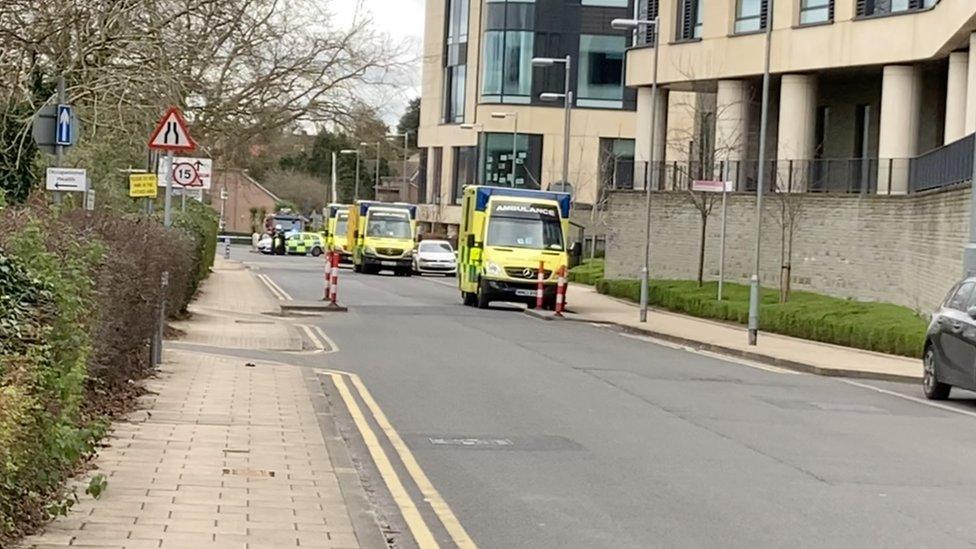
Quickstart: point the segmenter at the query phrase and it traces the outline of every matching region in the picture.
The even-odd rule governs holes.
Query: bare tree
[[[802,219],[803,213],[805,194],[802,190],[792,188],[792,178],[783,177],[783,173],[777,173],[778,183],[775,194],[778,212],[775,222],[780,226],[781,262],[779,285],[779,298],[781,303],[785,303],[790,299],[792,271],[792,260],[794,237],[796,228]],[[784,183],[784,179],[789,181]]]
[[[3,0],[0,4],[0,122],[4,127],[0,156],[14,159],[26,150],[32,113],[51,97],[53,77],[65,76],[70,97],[83,118],[85,133],[81,148],[94,143],[110,143],[98,153],[129,151],[130,158],[142,156],[147,133],[164,108],[175,104],[184,108],[195,135],[210,155],[227,163],[239,163],[267,134],[323,124],[350,125],[355,110],[363,104],[364,88],[387,85],[406,59],[406,47],[375,31],[369,19],[359,14],[347,25],[339,25],[329,11],[332,0]]]

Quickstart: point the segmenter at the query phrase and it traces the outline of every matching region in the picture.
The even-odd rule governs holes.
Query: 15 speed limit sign
[[[173,180],[175,184],[185,187],[193,187],[202,185],[199,175],[194,165],[189,163],[178,163],[173,165]]]

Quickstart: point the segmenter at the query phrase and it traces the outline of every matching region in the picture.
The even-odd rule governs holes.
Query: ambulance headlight
[[[365,247],[364,249],[364,253],[368,255],[377,255],[376,251],[374,248],[370,247]]]
[[[485,263],[485,274],[492,276],[500,276],[504,274],[504,269],[499,265],[490,261]]]

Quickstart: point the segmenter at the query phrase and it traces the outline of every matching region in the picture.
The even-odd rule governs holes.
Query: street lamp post
[[[754,272],[750,281],[750,294],[748,320],[748,344],[755,346],[758,341],[760,288],[760,266],[762,205],[766,172],[766,149],[770,86],[771,40],[773,21],[773,0],[769,0],[767,7],[767,20],[765,32],[765,53],[760,128],[760,137],[758,158],[759,162],[756,201],[756,207],[754,263]]]
[[[494,112],[490,114],[492,118],[500,119],[511,118],[513,119],[513,136],[512,147],[511,184],[513,188],[516,186],[516,173],[518,133],[518,113],[514,112]]]
[[[407,172],[408,154],[409,144],[408,140],[411,130],[406,130],[402,134],[398,133],[388,134],[387,137],[392,138],[396,138],[403,137],[403,160],[402,164],[403,176],[405,183],[407,183]]]
[[[374,174],[374,193],[379,184],[380,160],[381,153],[381,149],[382,141],[378,141],[375,143],[360,142],[360,147],[373,146],[377,147],[376,148],[375,169]]]
[[[654,61],[652,86],[651,117],[651,130],[649,142],[649,154],[647,168],[645,172],[645,226],[644,259],[641,271],[640,304],[639,318],[640,322],[646,322],[648,311],[649,289],[649,272],[651,237],[651,190],[655,186],[657,171],[654,166],[656,144],[658,87],[659,45],[659,18],[651,20],[633,19],[616,19],[611,22],[611,26],[616,29],[632,29],[636,30],[643,26],[651,26],[654,30],[653,37]]]
[[[540,99],[544,101],[553,101],[564,100],[564,125],[562,171],[562,185],[564,190],[568,184],[570,131],[571,121],[571,112],[573,101],[573,93],[570,89],[570,81],[572,66],[572,58],[569,54],[562,58],[537,57],[532,59],[532,67],[550,67],[556,64],[563,64],[565,72],[564,85],[564,90],[561,94],[548,92],[540,94]]]
[[[358,199],[358,195],[360,184],[360,158],[361,156],[360,151],[357,147],[357,149],[345,149],[340,151],[340,154],[355,154],[356,158],[356,169],[354,189],[354,198],[353,203]]]

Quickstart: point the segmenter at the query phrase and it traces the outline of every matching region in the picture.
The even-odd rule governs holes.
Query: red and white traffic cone
[[[566,271],[566,267],[562,266],[558,272],[557,287],[555,309],[555,316],[562,317],[565,307],[565,296],[567,288]]]
[[[544,271],[544,262],[540,261],[537,276],[536,308],[541,310],[544,305],[544,282],[545,278]]]
[[[334,307],[338,307],[337,300],[337,293],[339,269],[339,254],[333,253],[330,258],[331,268],[329,284],[330,294],[330,305]]]
[[[332,260],[333,252],[329,250],[325,255],[324,284],[324,294],[323,301],[329,301],[331,294],[331,278]]]

